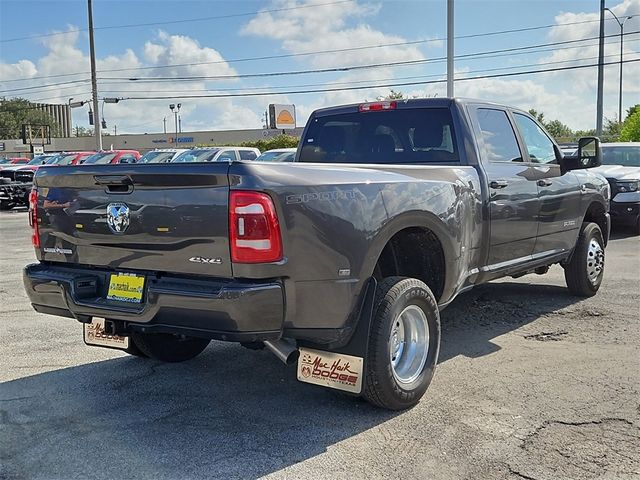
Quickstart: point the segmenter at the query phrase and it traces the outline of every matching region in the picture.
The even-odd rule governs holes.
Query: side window
[[[530,159],[531,163],[554,163],[556,159],[553,143],[543,130],[539,126],[539,125],[530,118],[522,114],[514,113],[514,117],[518,128],[524,140]]]
[[[221,152],[216,161],[236,161],[236,155],[235,151],[231,150],[227,150],[222,152]]]
[[[240,158],[242,160],[255,160],[257,157],[256,153],[252,150],[239,150]]]
[[[496,162],[523,162],[522,157],[513,128],[506,113],[501,110],[478,108],[476,115],[484,143],[486,157],[489,161]]]
[[[135,163],[136,161],[135,156],[131,154],[126,154],[119,158],[118,164],[119,163]]]

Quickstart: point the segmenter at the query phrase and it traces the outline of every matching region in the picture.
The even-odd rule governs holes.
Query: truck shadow
[[[286,368],[267,351],[248,351],[238,346],[215,342],[198,358],[182,364],[161,364],[152,360],[123,357],[57,370],[3,383],[0,387],[0,478],[121,478],[126,476],[151,478],[256,478],[322,454],[333,445],[389,420],[398,414],[374,408],[359,399],[297,382],[294,368]],[[578,300],[560,287],[507,283],[482,286],[459,299],[443,313],[442,363],[458,355],[476,357],[496,351],[492,339]]]
[[[481,285],[462,295],[441,313],[442,338],[439,364],[458,355],[474,358],[492,353],[500,349],[492,340],[497,337],[514,330],[563,308],[576,303],[584,299],[570,295],[565,287],[552,285],[530,284],[511,282],[501,282]]]

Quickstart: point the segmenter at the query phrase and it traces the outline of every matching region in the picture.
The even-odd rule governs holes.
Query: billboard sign
[[[296,129],[295,105],[291,104],[269,104],[269,127],[273,129]]]

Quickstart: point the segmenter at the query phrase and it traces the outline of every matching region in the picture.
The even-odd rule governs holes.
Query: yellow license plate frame
[[[110,275],[109,285],[107,295],[107,299],[110,300],[129,303],[142,303],[144,291],[145,278],[144,276],[131,273],[114,273]]]

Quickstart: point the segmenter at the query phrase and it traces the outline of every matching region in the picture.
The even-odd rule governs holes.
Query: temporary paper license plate
[[[109,287],[106,299],[132,303],[141,303],[143,294],[145,277],[133,274],[119,273],[117,274],[111,274],[110,278]]]
[[[87,345],[91,345],[122,349],[128,349],[130,340],[128,336],[123,336],[113,335],[105,333],[105,319],[94,317],[91,323],[87,324],[88,323],[83,324],[84,328],[84,340]]]

